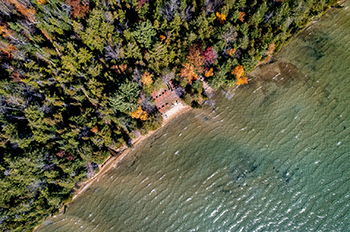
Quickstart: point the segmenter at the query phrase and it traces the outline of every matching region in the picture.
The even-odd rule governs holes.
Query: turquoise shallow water
[[[249,85],[229,90],[220,90],[214,98],[206,103],[202,109],[193,111],[179,117],[136,148],[118,165],[92,186],[67,209],[66,213],[48,219],[37,231],[307,231],[348,231],[350,227],[350,65],[350,1],[345,1],[343,9],[335,9],[325,15],[321,21],[313,24],[280,52],[274,63],[260,68],[251,74],[252,80]]]

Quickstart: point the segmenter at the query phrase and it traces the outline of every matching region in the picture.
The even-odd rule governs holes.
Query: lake
[[[134,149],[113,169],[103,176],[72,203],[65,213],[48,219],[37,231],[219,231],[344,231],[350,228],[350,8],[350,1],[346,1],[342,8],[330,10],[323,18],[303,31],[287,46],[280,51],[273,63],[259,67],[248,76],[252,79],[248,85],[230,89],[220,89],[213,98],[207,101],[201,109],[194,110],[179,117]]]

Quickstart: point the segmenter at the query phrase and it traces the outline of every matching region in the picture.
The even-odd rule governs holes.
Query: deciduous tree
[[[222,14],[223,13],[216,12],[216,15],[217,19],[222,26],[225,22],[226,20],[226,15]]]
[[[153,83],[152,77],[152,73],[151,75],[148,71],[145,71],[144,74],[143,74],[141,79],[142,83],[148,87]]]

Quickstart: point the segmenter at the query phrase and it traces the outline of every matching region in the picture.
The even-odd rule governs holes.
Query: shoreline
[[[154,134],[169,123],[181,115],[193,109],[189,106],[181,102],[181,103],[173,107],[163,114],[167,117],[163,117],[163,122],[161,126],[157,130],[151,131],[145,135],[141,135],[131,141],[133,147],[122,147],[118,157],[110,155],[103,164],[99,165],[100,170],[90,179],[80,183],[80,189],[76,192],[71,201],[65,204],[59,211],[60,213],[75,200],[86,190],[95,182],[95,180],[101,177],[113,168],[117,167],[117,165],[124,157],[128,155],[131,150],[136,147],[146,139]]]
[[[132,149],[137,147],[141,143],[148,138],[153,135],[162,128],[175,119],[179,116],[192,110],[192,107],[184,104],[182,102],[177,105],[173,107],[163,114],[163,121],[162,125],[157,130],[151,131],[145,135],[141,135],[131,141],[133,147],[124,147],[125,145],[119,149],[121,149],[118,157],[110,155],[103,164],[99,165],[99,171],[94,176],[87,180],[79,184],[80,188],[75,194],[70,202],[68,202],[62,205],[57,214],[63,214],[68,206],[74,201],[81,196],[81,194],[85,192],[95,181],[102,177],[110,170],[117,167],[117,165],[123,158],[127,156]],[[43,223],[45,221],[49,218],[55,215],[54,213],[46,218],[38,225],[32,230],[35,232]]]
[[[118,163],[126,156],[127,156],[132,149],[137,147],[141,143],[148,138],[153,135],[162,128],[175,119],[183,114],[193,109],[189,106],[181,102],[181,103],[173,107],[166,112],[163,113],[163,122],[161,126],[157,129],[153,131],[151,131],[145,135],[141,135],[133,140],[132,138],[131,144],[135,147],[126,147],[125,145],[116,150],[121,155],[115,156],[110,155],[105,162],[99,165],[99,170],[94,176],[87,180],[79,184],[80,189],[76,192],[71,201],[66,203],[62,205],[57,214],[62,214],[71,203],[78,198],[94,183],[96,179],[99,180],[99,177],[102,177],[109,171],[113,168],[117,167]],[[295,36],[302,32],[311,25],[317,22],[317,20],[313,20],[306,24],[303,29],[298,32]],[[35,227],[33,231],[35,231],[42,225],[44,221],[56,214],[53,214],[42,221],[39,225]],[[333,6],[328,8],[330,9],[336,5],[339,4],[339,5],[343,4],[346,0],[340,0]],[[164,115],[168,116],[165,119]],[[259,64],[255,69],[260,66]],[[326,10],[325,14],[328,12]],[[255,70],[250,72],[254,72]]]

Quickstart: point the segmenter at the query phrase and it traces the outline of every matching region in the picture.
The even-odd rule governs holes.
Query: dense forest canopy
[[[174,84],[178,86],[176,93],[188,104],[196,107],[205,96],[202,81],[206,81],[215,89],[223,85],[229,86],[247,83],[246,72],[254,69],[256,65],[268,62],[272,54],[277,51],[310,21],[318,17],[334,4],[336,0],[0,0],[0,164],[0,230],[16,231],[31,230],[46,216],[56,211],[65,202],[69,201],[77,182],[82,181],[108,157],[110,149],[115,149],[129,142],[135,130],[146,133],[159,127],[163,120],[151,96],[153,92]]]

